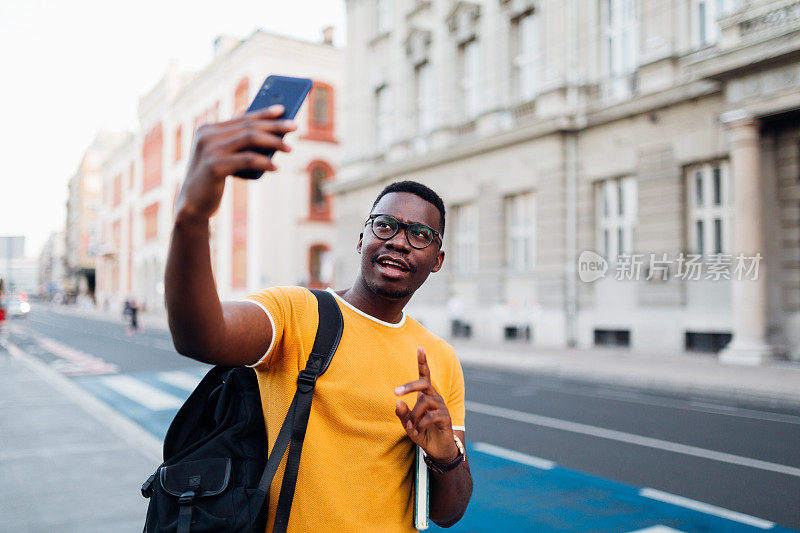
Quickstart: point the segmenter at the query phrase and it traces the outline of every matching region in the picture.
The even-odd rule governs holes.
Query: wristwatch
[[[439,463],[430,458],[427,454],[424,454],[424,460],[429,469],[439,474],[455,469],[462,462],[466,459],[466,452],[463,444],[457,435],[454,435],[454,439],[459,452],[457,457],[449,463]]]

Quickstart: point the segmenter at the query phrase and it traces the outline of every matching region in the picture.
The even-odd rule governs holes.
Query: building
[[[38,262],[34,259],[25,256],[25,236],[0,236],[0,296],[21,292],[35,295],[38,291]]]
[[[229,178],[220,210],[211,221],[212,263],[220,297],[233,300],[268,286],[298,283],[314,287],[326,286],[333,280],[332,257],[334,235],[332,198],[323,188],[332,181],[339,163],[338,90],[343,76],[343,52],[333,46],[330,29],[322,43],[313,43],[257,31],[242,41],[226,35],[216,39],[214,60],[199,72],[184,74],[172,63],[165,75],[139,102],[139,129],[107,159],[102,171],[102,248],[98,277],[98,303],[120,310],[125,298],[132,297],[147,310],[163,313],[163,278],[175,203],[188,166],[195,130],[205,123],[223,121],[244,112],[269,73],[311,78],[315,83],[296,119],[299,129],[291,135],[292,153],[275,155],[280,170],[253,181]]]
[[[97,218],[100,205],[100,186],[101,182],[100,169],[107,155],[124,140],[124,135],[117,132],[102,131],[97,135],[85,152],[75,173],[69,180],[66,210],[65,242],[66,254],[66,277],[65,290],[73,297],[79,297],[87,300],[93,300],[95,291],[95,259],[100,241]]]
[[[344,158],[335,185],[339,225],[337,249],[348,251],[377,191],[400,177],[420,180],[441,193],[448,207],[445,265],[413,300],[410,311],[434,330],[492,341],[515,340],[539,346],[623,345],[642,351],[716,350],[726,362],[757,363],[774,353],[800,359],[800,200],[798,148],[800,144],[800,2],[793,0],[537,0],[427,1],[347,0],[348,23]],[[337,259],[337,270],[354,271],[358,257],[345,253]],[[581,281],[595,264],[609,269],[595,281]],[[686,275],[686,259],[699,266],[699,279]]]
[[[52,232],[45,243],[39,257],[39,273],[38,286],[43,297],[51,301],[56,300],[61,301],[64,294],[64,282],[66,278],[66,264],[65,231],[59,231],[57,232]]]

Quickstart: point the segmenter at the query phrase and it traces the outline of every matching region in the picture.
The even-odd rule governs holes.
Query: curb
[[[51,370],[46,364],[31,356],[13,343],[7,342],[7,348],[10,355],[21,362],[29,369],[33,371],[103,425],[112,431],[125,442],[129,444],[146,458],[154,462],[154,466],[162,462],[162,442],[143,428],[122,415],[65,377]]]

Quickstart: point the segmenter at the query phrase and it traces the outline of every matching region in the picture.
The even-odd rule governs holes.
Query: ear
[[[436,260],[431,270],[431,272],[438,272],[442,267],[445,256],[445,252],[443,250],[439,250]]]
[[[363,236],[363,232],[359,234],[359,239],[357,245],[357,253],[359,253],[360,254],[362,250]]]

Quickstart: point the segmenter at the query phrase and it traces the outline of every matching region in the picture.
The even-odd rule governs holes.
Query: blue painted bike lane
[[[765,520],[651,489],[634,487],[564,468],[548,461],[484,443],[467,442],[474,485],[474,491],[466,515],[447,532],[541,532],[688,533],[769,531],[779,533],[794,531]],[[188,368],[180,371],[103,376],[83,376],[75,379],[78,383],[121,413],[133,420],[162,440],[177,409],[203,375],[204,369]],[[430,531],[445,531],[431,523]]]
[[[472,443],[467,446],[475,489],[468,509],[461,521],[447,531],[464,533],[501,531],[508,532],[614,532],[669,533],[673,532],[696,533],[720,532],[741,533],[764,532],[785,533],[796,531],[776,525],[772,522],[652,489],[634,487],[560,467],[547,461],[481,443]],[[428,531],[445,531],[432,523]]]

